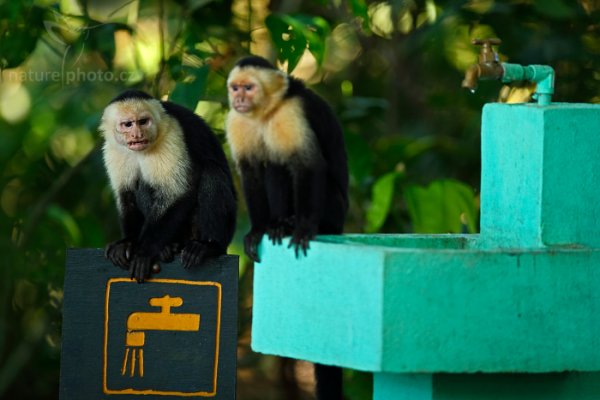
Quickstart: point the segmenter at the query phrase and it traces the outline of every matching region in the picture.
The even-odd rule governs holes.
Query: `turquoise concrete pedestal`
[[[484,108],[482,134],[481,235],[362,235],[324,236],[311,243],[308,256],[296,259],[287,246],[272,246],[265,240],[260,247],[262,262],[255,266],[252,348],[256,351],[374,372],[374,398],[378,400],[404,399],[425,400],[476,399],[600,399],[600,328],[600,105],[552,104],[547,106],[490,104]]]

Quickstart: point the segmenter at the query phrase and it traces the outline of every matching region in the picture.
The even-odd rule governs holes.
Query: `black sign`
[[[233,256],[224,256],[195,269],[186,270],[178,262],[162,265],[162,271],[142,284],[130,279],[125,271],[114,266],[104,258],[101,249],[68,250],[64,292],[60,400],[98,399],[140,395],[145,399],[194,398],[235,399],[237,328],[237,299],[238,259]]]

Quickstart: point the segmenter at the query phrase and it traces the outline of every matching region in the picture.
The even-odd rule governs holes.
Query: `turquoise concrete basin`
[[[374,372],[381,383],[388,373],[412,374],[427,373],[533,373],[571,371],[600,371],[600,207],[598,184],[600,173],[600,106],[585,104],[518,105],[490,104],[484,107],[482,134],[481,235],[361,235],[323,236],[312,242],[308,256],[296,259],[287,245],[274,246],[264,240],[260,247],[262,263],[255,265],[252,346],[256,351]]]
[[[543,372],[573,370],[592,371],[600,369],[600,317],[597,312],[600,308],[600,249],[565,248],[557,249],[478,249],[478,235],[381,235],[372,236],[350,235],[341,237],[322,237],[312,243],[308,256],[295,259],[287,246],[274,246],[264,240],[261,247],[263,262],[255,266],[255,289],[252,346],[256,351],[375,372]]]

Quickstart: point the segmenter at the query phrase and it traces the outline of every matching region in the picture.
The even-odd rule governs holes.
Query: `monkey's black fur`
[[[176,253],[182,250],[182,264],[187,268],[200,264],[208,257],[224,254],[234,234],[236,215],[236,198],[229,167],[220,143],[205,122],[191,111],[174,103],[161,101],[160,104],[168,116],[178,122],[184,137],[185,148],[180,150],[182,155],[187,153],[190,164],[186,177],[188,187],[183,194],[169,204],[160,205],[163,188],[149,183],[140,174],[131,188],[112,187],[120,201],[120,222],[123,238],[106,246],[106,256],[114,264],[129,270],[132,276],[140,282],[149,277],[152,266],[158,261],[172,261]],[[110,104],[133,100],[152,100],[152,96],[140,91],[128,90],[113,99]],[[164,135],[181,133],[176,131],[160,133]],[[158,142],[155,151],[164,151]],[[168,178],[170,171],[163,171]],[[137,157],[138,153],[130,156]]]

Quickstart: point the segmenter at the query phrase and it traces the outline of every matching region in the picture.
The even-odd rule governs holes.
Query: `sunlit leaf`
[[[406,202],[415,233],[455,233],[467,232],[472,233],[476,232],[476,226],[477,210],[475,197],[472,189],[463,183],[453,180],[440,180],[432,182],[428,187],[416,186],[408,186],[405,193]]]
[[[303,34],[301,29],[294,29],[295,22],[292,18],[286,15],[276,14],[271,14],[266,18],[265,23],[278,52],[277,57],[279,61],[288,63],[288,72],[293,71],[303,54],[307,46],[307,41]]]
[[[278,53],[277,57],[279,61],[288,63],[288,72],[292,72],[297,65],[305,51],[307,49],[312,53],[320,66],[323,62],[325,53],[325,41],[330,33],[330,27],[326,20],[320,17],[302,15],[292,16],[284,14],[271,14],[265,19],[265,24],[270,33]]]
[[[316,60],[318,65],[322,65],[325,54],[325,39],[330,35],[331,31],[329,24],[325,19],[317,16],[312,16],[300,15],[295,17],[296,23],[294,29],[301,29],[307,42],[308,50],[312,53]]]
[[[372,189],[372,193],[371,204],[367,211],[366,216],[367,225],[365,229],[368,233],[377,232],[384,223],[389,213],[394,193],[394,184],[398,174],[397,172],[390,172],[377,179]]]

